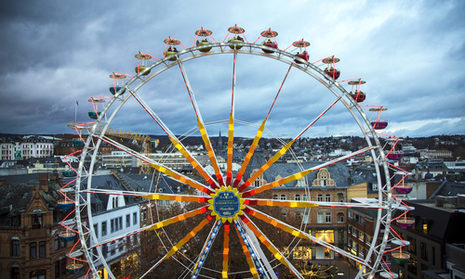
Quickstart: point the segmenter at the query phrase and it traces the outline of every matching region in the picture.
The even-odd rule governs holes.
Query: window
[[[46,277],[45,278],[46,274],[46,271],[44,270],[40,270],[38,271],[30,272],[30,279],[45,279]]]
[[[428,225],[425,221],[422,226],[423,233],[427,234],[428,232]]]
[[[130,214],[127,214],[126,217],[126,227],[129,227],[130,225]]]
[[[428,261],[428,254],[427,247],[426,243],[422,242],[420,242],[420,254],[421,258],[427,261]]]
[[[111,219],[110,222],[111,226],[110,224],[110,231],[111,233],[115,232],[115,219]]]
[[[322,212],[318,212],[317,215],[317,223],[323,223],[323,213]]]
[[[36,242],[31,242],[29,246],[30,246],[30,259],[36,259],[37,257],[37,246]]]
[[[122,230],[123,225],[121,224],[123,224],[122,217],[122,216],[118,218],[118,222],[119,220],[118,225],[118,230]]]
[[[436,265],[436,250],[434,246],[432,246],[432,256],[431,254],[432,258],[432,264],[435,265]]]
[[[32,229],[40,229],[42,226],[42,215],[40,214],[32,214],[31,217],[32,225]]]
[[[340,213],[337,213],[337,222],[340,223],[344,223],[344,214],[342,212],[338,212]]]
[[[54,241],[54,250],[58,250],[60,247],[60,241],[58,236],[55,236]]]
[[[11,279],[20,279],[20,276],[19,267],[12,267],[11,270]]]
[[[273,199],[278,199],[278,195],[277,194],[273,194]]]
[[[20,243],[19,239],[12,239],[11,246],[11,256],[14,257],[19,257],[20,255]]]
[[[98,238],[98,224],[94,224],[94,231],[97,238]]]
[[[280,196],[281,200],[286,200],[286,195],[283,194]]]
[[[303,194],[302,198],[305,202],[306,200],[307,202],[308,198],[307,194]]]
[[[39,244],[39,258],[45,258],[46,256],[46,246],[45,241],[40,241]]]
[[[145,208],[143,211],[142,209],[141,216],[141,221],[145,221],[147,218],[147,211]]]
[[[323,195],[322,194],[318,194],[317,197],[317,201],[323,201]]]
[[[331,212],[327,212],[325,215],[325,222],[327,223],[331,223]]]
[[[105,220],[103,223],[102,221],[101,228],[102,232],[102,236],[108,235],[107,234],[107,223]]]
[[[102,254],[104,258],[106,258],[108,253],[108,248],[107,244],[104,244],[102,247]]]
[[[136,225],[137,223],[137,214],[135,211],[133,214],[133,225]]]
[[[311,248],[304,246],[297,246],[293,251],[293,259],[302,260],[311,260]]]
[[[300,201],[301,200],[300,195],[301,194],[296,194],[295,196],[295,200]]]
[[[331,195],[330,194],[326,194],[325,198],[326,202],[331,202]]]
[[[316,230],[315,233],[315,237],[328,243],[334,243],[334,230]]]

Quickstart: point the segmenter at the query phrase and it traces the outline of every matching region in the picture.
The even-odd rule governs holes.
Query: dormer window
[[[43,224],[43,220],[42,216],[45,212],[38,208],[36,208],[30,213],[31,215],[31,221],[32,229],[38,229],[42,228]]]

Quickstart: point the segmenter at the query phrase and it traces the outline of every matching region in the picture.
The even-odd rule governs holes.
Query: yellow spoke
[[[315,170],[306,170],[300,172],[281,179],[264,185],[243,193],[243,197],[249,197],[267,190],[274,188],[301,178],[305,176],[314,171]]]
[[[262,174],[273,164],[283,155],[285,154],[295,141],[296,140],[292,140],[289,142],[284,146],[271,158],[258,170],[252,174],[252,175],[244,184],[239,187],[239,191],[243,191],[244,190]]]
[[[174,253],[178,250],[193,237],[209,223],[209,222],[214,218],[209,215],[205,219],[200,222],[197,226],[182,239],[174,246],[170,249],[170,250],[164,257],[164,259],[170,258]]]
[[[176,172],[169,169],[160,165],[152,163],[149,163],[150,166],[159,171],[169,176],[174,178],[174,179],[179,181],[196,189],[202,192],[209,194],[214,193],[201,184]]]
[[[227,279],[228,277],[228,263],[229,257],[228,259],[229,253],[229,239],[230,225],[229,223],[225,223],[224,226],[224,233],[223,252],[223,264],[222,277],[223,279]]]
[[[262,243],[273,255],[273,256],[289,269],[294,275],[298,276],[298,275],[295,270],[295,269],[283,255],[279,251],[268,239],[251,221],[251,220],[244,216],[241,216],[242,221],[246,224],[249,229],[253,232]]]
[[[247,167],[254,153],[254,151],[258,145],[260,139],[263,133],[265,126],[266,122],[266,118],[262,123],[257,132],[247,154],[246,155],[244,161],[241,166],[240,171],[237,173],[236,178],[234,182],[234,187],[238,187],[237,186],[240,182],[244,173],[245,173]]]
[[[223,178],[221,174],[217,160],[214,152],[209,138],[206,130],[201,120],[197,117],[197,123],[199,127],[200,132],[210,159],[213,168],[218,181],[221,186],[224,186]]]
[[[173,217],[156,223],[146,229],[149,230],[154,230],[182,221],[187,219],[198,215],[204,213],[208,211],[208,206],[206,206],[178,215]]]
[[[254,279],[259,279],[259,276],[256,268],[253,262],[251,255],[240,234],[238,230],[236,230],[237,235],[240,241],[243,252],[245,256],[250,269],[250,271]]]
[[[190,154],[185,148],[179,141],[178,139],[173,137],[169,136],[169,138],[172,143],[178,150],[188,161],[193,167],[207,182],[212,188],[218,188],[217,184],[215,182],[208,174],[203,168]]]
[[[192,196],[185,195],[167,194],[151,194],[147,195],[142,195],[141,197],[148,199],[155,200],[167,200],[185,202],[199,202],[197,203],[207,202],[210,197]]]
[[[247,205],[269,206],[278,207],[302,208],[307,208],[316,207],[320,206],[316,203],[303,201],[294,201],[278,200],[256,199],[245,199],[244,204]]]

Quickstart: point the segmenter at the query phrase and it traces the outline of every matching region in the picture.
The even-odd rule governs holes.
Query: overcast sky
[[[164,47],[163,40],[169,36],[177,38],[187,46],[192,46],[195,37],[194,32],[202,26],[213,31],[213,36],[220,41],[226,36],[228,27],[237,24],[244,28],[249,41],[254,41],[262,31],[270,27],[279,32],[278,42],[281,49],[302,38],[310,42],[309,53],[312,62],[333,54],[342,60],[336,65],[341,71],[341,79],[362,78],[368,82],[361,88],[367,94],[366,105],[383,105],[389,109],[381,117],[390,122],[386,132],[401,136],[422,136],[465,133],[465,1],[297,1],[32,1],[2,1],[0,5],[0,83],[0,133],[71,133],[65,124],[74,118],[75,101],[79,101],[77,121],[86,121],[90,105],[87,101],[90,96],[110,96],[108,91],[111,81],[107,76],[113,71],[133,74],[136,61],[134,54],[141,50],[161,58]],[[240,55],[237,60],[236,117],[255,125],[261,123],[287,70],[287,65],[270,59]],[[292,69],[269,122],[270,135],[293,136],[335,100],[330,92],[310,77]],[[206,122],[226,119],[229,112],[233,55],[217,55],[184,63]],[[183,133],[195,126],[195,119],[178,68],[172,68],[141,89],[140,94],[176,134]],[[347,135],[361,135],[346,125],[355,123],[343,106],[338,104],[304,136]],[[137,104],[131,99],[116,117],[111,127],[144,133],[162,133]],[[226,124],[208,126],[210,133],[227,132]],[[247,135],[250,129],[245,126],[237,130],[238,135]]]

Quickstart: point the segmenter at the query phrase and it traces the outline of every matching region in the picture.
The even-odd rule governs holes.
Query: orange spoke
[[[243,191],[254,181],[262,174],[273,164],[283,155],[287,152],[287,150],[291,147],[295,140],[292,140],[289,142],[284,146],[258,170],[252,174],[252,175],[244,184],[239,187],[239,191]]]
[[[246,262],[248,263],[250,271],[254,279],[259,279],[259,276],[251,255],[238,230],[236,228],[236,232],[241,244],[242,249],[244,254],[246,258]]]
[[[169,136],[169,138],[172,143],[178,150],[189,162],[193,167],[207,182],[213,189],[218,188],[217,184],[203,168],[190,154],[180,142],[178,139],[173,137]]]
[[[281,84],[279,89],[276,94],[274,99],[264,120],[257,131],[257,134],[256,134],[243,163],[242,164],[240,170],[236,176],[233,187],[237,187],[237,186],[240,182],[242,178],[243,174],[244,174],[252,156],[253,156],[254,152],[263,133],[265,126],[266,122],[268,119],[274,106],[281,91],[290,71],[293,65],[293,63],[291,63]]]
[[[210,198],[211,197],[192,196],[186,195],[166,194],[148,194],[150,195],[146,195],[140,196],[147,199],[156,200],[167,200],[185,202],[196,202],[200,203],[207,202]]]
[[[170,218],[156,223],[146,229],[149,230],[156,230],[163,227],[179,222],[206,212],[208,211],[208,206],[206,206],[178,215]]]
[[[284,146],[269,160],[258,170],[254,173],[252,175],[244,184],[239,187],[239,191],[244,191],[253,182],[265,171],[281,157],[285,154],[295,141],[298,139],[311,127],[326,113],[343,97],[338,97],[334,102],[321,113],[308,125],[292,140],[290,141]]]
[[[291,175],[281,179],[264,185],[243,193],[242,197],[249,197],[273,188],[278,187],[284,184],[292,181],[297,180],[307,175],[312,172],[316,171],[320,169],[336,163],[350,158],[374,149],[376,147],[367,147],[351,153],[347,155],[339,157],[330,161],[324,163],[308,169]]]
[[[221,174],[217,160],[211,144],[210,139],[204,126],[203,122],[198,118],[197,119],[197,123],[199,127],[199,130],[201,134],[206,149],[214,170],[218,181],[220,185],[220,186],[224,186],[223,178]]]
[[[245,199],[244,204],[247,205],[269,206],[276,207],[280,207],[301,208],[306,208],[317,207],[320,205],[319,204],[311,202],[301,201],[296,201],[278,200],[256,199]]]
[[[234,182],[234,187],[238,187],[237,186],[240,182],[247,167],[254,153],[254,151],[258,145],[260,139],[263,133],[265,126],[266,120],[264,120],[258,130],[250,147],[248,152],[245,157],[244,161],[241,166],[240,171],[237,173],[236,178]]]
[[[299,278],[303,278],[293,265],[289,262],[270,241],[255,225],[251,220],[246,217],[246,216],[243,215],[239,217],[241,218],[241,219],[247,226],[257,237],[268,250],[272,253],[274,257],[278,260],[290,270],[292,274],[293,274]]]
[[[205,227],[213,218],[210,214],[205,219],[200,222],[196,227],[183,238],[174,246],[155,264],[145,273],[139,278],[143,278],[146,276],[155,268],[159,265],[165,260],[170,258],[172,256],[184,245],[192,238],[197,235],[197,233]]]
[[[223,264],[222,277],[223,279],[227,279],[228,277],[228,263],[229,257],[228,259],[229,253],[229,239],[230,225],[229,223],[225,223],[224,226],[224,233],[223,252]]]

